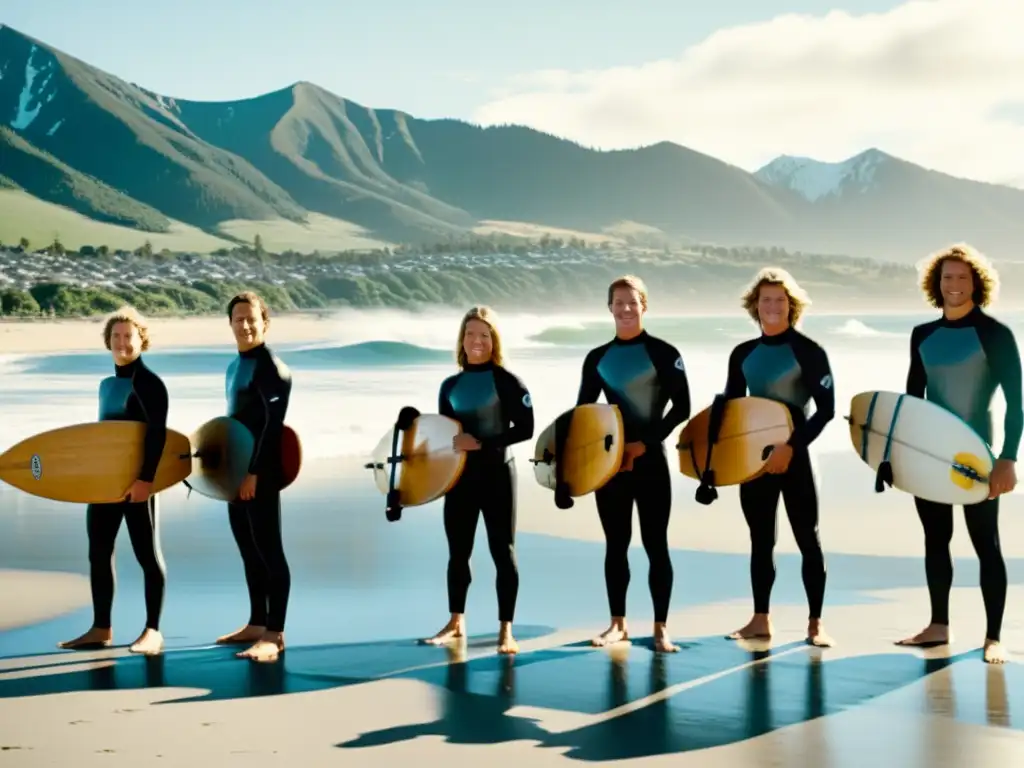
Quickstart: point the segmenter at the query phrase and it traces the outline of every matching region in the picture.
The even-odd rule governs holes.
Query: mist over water
[[[276,343],[272,330],[267,340],[293,371],[294,387],[287,420],[301,435],[306,458],[366,456],[403,406],[412,405],[426,412],[436,411],[438,389],[444,378],[455,372],[454,353],[462,309],[417,313],[394,310],[342,311],[330,317],[332,342],[311,344]],[[904,389],[910,329],[933,316],[924,312],[884,315],[808,314],[800,329],[824,346],[833,368],[837,397],[837,418],[813,446],[816,454],[849,450],[848,432],[842,419],[852,395],[868,389]],[[40,431],[96,418],[96,392],[100,380],[111,373],[109,354],[99,348],[95,353],[0,357],[0,442],[5,448]],[[610,340],[614,328],[606,311],[589,314],[501,314],[499,320],[508,366],[532,391],[538,431],[575,402],[583,359],[588,349]],[[695,412],[705,407],[724,386],[728,356],[735,345],[757,334],[754,324],[738,310],[727,316],[647,316],[646,328],[681,350],[689,377]],[[228,337],[222,345],[190,349],[155,348],[146,353],[147,363],[165,379],[170,395],[169,426],[186,434],[224,411],[224,372],[235,352]],[[516,457],[524,463],[533,448],[532,443],[515,446]],[[996,313],[1019,332],[1021,317]],[[997,440],[1002,411],[1001,395],[996,397]]]

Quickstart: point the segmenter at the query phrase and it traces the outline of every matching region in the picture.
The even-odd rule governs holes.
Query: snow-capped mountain
[[[870,149],[844,161],[832,163],[817,161],[810,158],[782,155],[755,172],[754,176],[773,186],[789,189],[812,202],[831,195],[839,196],[851,193],[866,193],[872,188],[878,169],[893,158],[876,149]]]

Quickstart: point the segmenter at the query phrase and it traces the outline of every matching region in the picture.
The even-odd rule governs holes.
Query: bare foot
[[[153,629],[147,628],[129,648],[130,652],[148,655],[157,655],[161,653],[163,649],[164,641],[162,634],[158,631]]]
[[[1004,646],[998,641],[986,639],[984,645],[983,656],[985,663],[996,664],[1001,664],[1006,663],[1009,659],[1008,654]]]
[[[610,627],[597,637],[592,639],[592,646],[597,647],[604,647],[629,640],[628,630],[624,618],[613,618]]]
[[[517,654],[519,651],[519,646],[512,633],[511,622],[503,622],[499,630],[498,645],[498,654]]]
[[[905,638],[896,642],[895,645],[929,648],[948,644],[951,640],[951,635],[948,625],[934,623],[929,625],[921,632],[911,637]]]
[[[464,616],[460,614],[453,614],[451,618],[445,626],[436,634],[432,637],[424,640],[425,644],[438,646],[447,644],[455,640],[459,640],[465,637],[465,625]]]
[[[247,649],[236,654],[236,657],[248,659],[262,663],[272,663],[278,661],[280,653],[284,651],[284,641],[282,633],[268,631],[255,643]]]
[[[112,642],[112,629],[109,628],[103,629],[93,627],[82,635],[72,640],[58,642],[57,647],[64,649],[71,649],[109,647]]]
[[[217,638],[216,644],[238,644],[255,642],[261,639],[266,631],[265,627],[246,624],[246,626],[234,632]]]
[[[656,623],[654,626],[654,646],[656,652],[662,652],[673,653],[679,651],[679,647],[672,642],[665,624]]]
[[[728,639],[738,640],[743,639],[747,640],[752,639],[770,639],[773,633],[773,627],[768,614],[759,614],[755,613],[750,621],[743,627],[727,636]]]
[[[835,642],[823,629],[821,623],[821,619],[809,621],[806,641],[809,645],[826,648],[834,646]]]

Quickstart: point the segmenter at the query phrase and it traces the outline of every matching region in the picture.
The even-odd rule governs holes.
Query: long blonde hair
[[[790,273],[780,267],[765,267],[758,272],[742,297],[741,302],[743,307],[756,324],[760,325],[758,306],[761,287],[766,285],[781,286],[787,295],[789,307],[789,326],[795,327],[805,310],[812,304],[808,295],[799,285]]]
[[[491,362],[502,367],[504,360],[501,336],[497,326],[497,316],[493,309],[479,304],[470,309],[464,316],[460,325],[456,347],[456,360],[459,368],[464,369],[469,362],[464,349],[464,342],[467,325],[471,320],[477,320],[486,324],[490,330],[492,346]]]

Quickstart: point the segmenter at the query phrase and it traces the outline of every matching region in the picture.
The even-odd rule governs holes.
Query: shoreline
[[[375,319],[386,319],[389,325],[396,321],[408,320],[416,324],[423,318],[448,316],[457,324],[461,311],[455,308],[438,306],[400,309],[386,307],[362,309],[344,307],[328,310],[299,310],[272,314],[268,339],[271,343],[302,344],[351,339],[351,319],[361,318],[360,325],[370,325]],[[103,351],[101,332],[107,314],[87,317],[47,318],[24,318],[0,317],[0,355],[49,354]],[[153,349],[233,347],[233,340],[227,318],[220,313],[212,314],[146,316]],[[867,319],[880,316],[921,316],[937,312],[923,304],[919,307],[893,306],[828,306],[808,314],[820,317],[855,316]],[[499,315],[514,320],[518,316],[534,319],[544,314],[551,317],[553,328],[561,322],[587,323],[599,322],[606,317],[599,309],[585,312],[557,309],[544,313],[526,308],[519,312],[499,311]],[[673,307],[671,313],[662,313],[653,308],[650,316],[658,320],[694,318],[745,318],[739,307],[721,310]],[[994,316],[1018,312],[1024,308],[1006,306],[992,309]]]
[[[83,575],[64,571],[0,568],[0,632],[41,623],[89,605],[91,601],[89,579]]]

